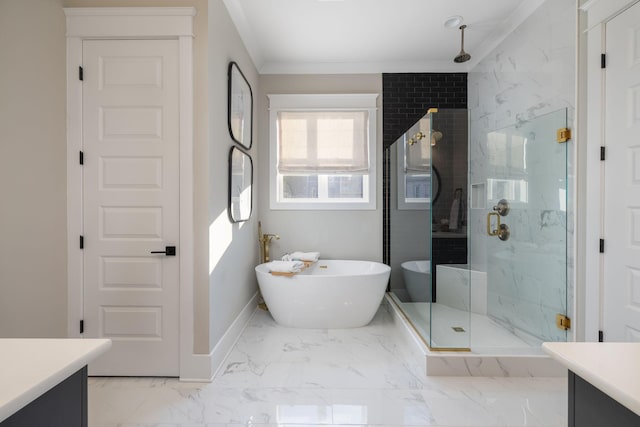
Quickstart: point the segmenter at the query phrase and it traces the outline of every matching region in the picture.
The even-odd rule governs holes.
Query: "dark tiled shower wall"
[[[465,109],[454,109],[450,110],[442,109],[433,116],[432,129],[442,132],[443,137],[435,146],[431,147],[433,165],[440,173],[440,194],[438,200],[432,203],[432,210],[431,214],[437,225],[444,219],[449,219],[456,189],[461,189],[463,198],[467,198],[468,180],[468,116]]]
[[[390,264],[390,201],[391,194],[390,183],[390,159],[389,146],[393,143],[431,108],[451,109],[462,108],[467,109],[467,73],[383,73],[382,79],[383,89],[383,193],[383,259],[385,263]]]
[[[424,116],[429,108],[467,108],[467,73],[383,73],[382,79],[383,91],[383,142],[385,148],[389,146],[419,119]]]

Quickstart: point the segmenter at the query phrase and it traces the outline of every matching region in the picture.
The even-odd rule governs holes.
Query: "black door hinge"
[[[604,239],[600,239],[599,244],[599,251],[600,253],[604,253],[604,246],[605,242]]]
[[[84,156],[83,151],[80,151],[79,154],[79,164],[82,165],[84,164]]]
[[[605,160],[606,150],[604,146],[601,146],[600,149],[600,160],[603,161]]]
[[[601,330],[599,331],[598,332],[598,342],[604,342],[603,331]]]
[[[80,249],[83,249],[84,247],[84,238],[81,234],[79,241]]]
[[[82,81],[83,81],[83,67],[81,66],[79,66],[79,80]]]
[[[601,55],[601,69],[605,69],[606,67],[606,55],[607,54],[603,53]]]
[[[80,320],[80,334],[84,333],[84,320]]]

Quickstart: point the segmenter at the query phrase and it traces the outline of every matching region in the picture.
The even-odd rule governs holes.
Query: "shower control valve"
[[[501,199],[498,203],[497,205],[493,206],[493,210],[499,214],[500,216],[504,216],[508,215],[510,211],[510,207],[509,202],[505,199]]]

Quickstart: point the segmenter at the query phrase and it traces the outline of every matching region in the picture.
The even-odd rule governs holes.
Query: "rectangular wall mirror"
[[[253,167],[252,160],[250,156],[235,146],[231,148],[229,156],[229,189],[228,212],[230,220],[234,223],[246,221],[250,218],[252,209],[252,189]]]
[[[235,62],[230,62],[228,72],[228,125],[231,137],[236,142],[248,150],[252,147],[252,122],[253,102],[252,91],[249,83],[240,69]]]

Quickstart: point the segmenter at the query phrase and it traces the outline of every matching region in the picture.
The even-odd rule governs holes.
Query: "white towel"
[[[458,228],[460,201],[459,199],[454,199],[451,208],[450,213],[449,224],[449,228],[450,230],[454,230],[458,229]]]
[[[290,256],[292,260],[295,260],[311,262],[316,262],[319,260],[320,254],[319,252],[301,252],[295,251],[297,252],[293,252]]]
[[[304,267],[304,263],[300,261],[272,261],[267,264],[270,272],[289,273],[298,273],[302,271]]]

